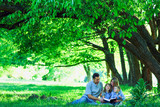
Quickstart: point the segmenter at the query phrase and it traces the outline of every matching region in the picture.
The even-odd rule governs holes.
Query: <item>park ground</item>
[[[41,107],[60,106],[69,106],[65,104],[69,102],[70,102],[79,98],[84,94],[85,90],[86,83],[64,83],[48,81],[42,81],[16,80],[12,79],[10,80],[0,80],[0,107]],[[126,100],[122,103],[125,105],[127,104],[127,100],[128,102],[131,98],[131,96],[130,91],[133,87],[125,85],[121,85],[121,87],[125,96],[126,96]],[[33,94],[35,94],[39,96],[39,98],[32,99],[29,99],[29,97]],[[40,98],[43,94],[44,95],[49,98],[50,97],[54,98],[52,99],[40,99]],[[154,94],[154,92],[152,91],[147,92],[150,94]],[[160,99],[160,97],[158,100],[156,97],[157,103]],[[94,105],[89,105],[92,106]],[[103,105],[98,105],[101,106]]]

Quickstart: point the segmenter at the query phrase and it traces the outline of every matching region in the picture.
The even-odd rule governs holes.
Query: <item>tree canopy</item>
[[[66,52],[62,51],[63,50],[69,51],[69,46],[78,46],[86,44],[89,44],[95,48],[102,51],[107,54],[107,46],[102,46],[102,42],[98,47],[95,42],[97,42],[97,38],[101,38],[103,44],[107,44],[108,39],[112,39],[116,41],[119,45],[124,47],[132,53],[145,65],[154,73],[160,81],[160,55],[159,51],[156,46],[160,47],[160,1],[158,0],[117,0],[56,0],[0,0],[0,24],[1,32],[7,32],[13,39],[19,48],[18,55],[27,53],[36,54],[41,58],[46,58],[47,55],[50,59],[58,57]],[[93,52],[87,50],[79,53],[80,55],[87,59],[91,58],[92,60],[93,55],[87,54]],[[94,58],[98,60],[99,57],[95,56]],[[45,56],[41,57],[42,53]]]

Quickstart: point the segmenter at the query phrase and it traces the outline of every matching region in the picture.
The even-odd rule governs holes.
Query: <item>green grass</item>
[[[7,83],[0,83],[0,107],[8,105],[6,106],[41,106],[58,105],[64,105],[68,102],[70,102],[81,97],[83,94],[85,90],[85,87],[83,86],[75,86],[77,87],[71,86],[59,86],[45,85],[25,84]],[[28,100],[29,96],[33,95],[31,94],[36,94],[40,96],[44,95],[48,97],[57,97],[57,99],[55,100],[44,100],[38,99],[32,100]]]
[[[30,85],[21,84],[21,85],[10,83],[11,84],[5,83],[0,83],[0,88],[1,86],[0,93],[0,105],[13,105],[17,106],[18,105],[35,106],[58,105],[64,105],[68,102],[72,101],[76,98],[80,98],[84,92],[85,88],[86,87],[80,87],[62,86],[54,86],[40,85],[28,84]],[[49,100],[51,101],[38,99],[32,100],[28,100],[29,96],[31,96],[31,94],[36,94],[40,96],[44,95],[48,97],[52,96],[53,97],[57,97],[57,100]]]
[[[15,107],[35,107],[39,106],[41,107],[60,106],[66,106],[66,103],[70,102],[74,100],[78,99],[84,94],[85,90],[85,86],[61,86],[61,84],[51,85],[43,85],[29,84],[11,83],[0,83],[0,107],[6,107],[10,106]],[[124,104],[130,99],[131,99],[131,94],[128,92],[133,88],[126,85],[121,86],[121,87],[125,96],[126,96],[126,101],[125,99]],[[30,100],[28,99],[32,94],[36,94],[39,96],[46,95],[44,96],[51,97],[57,97],[57,99],[55,100],[50,100],[44,99],[46,100],[38,99],[34,99]],[[85,105],[81,104],[83,105],[70,105],[74,107],[76,106],[78,107],[81,106],[90,106],[92,107],[94,105]],[[98,106],[103,106],[101,105],[100,105]],[[105,104],[104,106],[106,106]]]

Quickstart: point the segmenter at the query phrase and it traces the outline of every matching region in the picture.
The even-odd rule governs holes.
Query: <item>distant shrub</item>
[[[62,72],[56,68],[50,67],[49,70],[50,71],[46,74],[42,76],[42,80],[51,80],[55,81],[59,80],[60,82],[61,75],[64,73]]]
[[[13,78],[12,74],[8,74],[7,77],[9,78]]]
[[[42,76],[42,80],[47,80],[48,78],[48,73]]]
[[[18,79],[24,79],[21,75]]]
[[[38,74],[36,74],[32,76],[32,80],[34,80],[38,78]]]

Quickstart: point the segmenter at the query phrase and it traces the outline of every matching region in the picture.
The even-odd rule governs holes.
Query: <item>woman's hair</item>
[[[106,92],[106,86],[109,85],[110,87],[109,93],[113,92],[112,91],[112,87],[111,84],[107,83],[104,88],[104,92]]]
[[[113,81],[114,85],[115,86],[119,86],[119,82],[117,77],[113,77],[110,82]],[[113,87],[113,86],[112,85],[112,87]]]
[[[120,86],[117,86],[118,89],[121,90]]]

